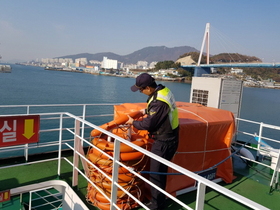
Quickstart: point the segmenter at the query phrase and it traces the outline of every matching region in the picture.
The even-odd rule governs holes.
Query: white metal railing
[[[46,206],[47,208],[55,210],[62,209],[63,198],[63,194],[52,187],[47,187],[45,188],[44,188],[33,190],[29,192],[29,210],[34,209],[41,209],[39,208],[46,209]],[[51,192],[54,191],[56,192]]]
[[[280,143],[279,138],[280,134],[280,126],[271,125],[261,122],[259,122],[237,118],[238,124],[241,122],[256,125],[256,129],[251,129],[251,132],[247,132],[239,130],[238,129],[237,134],[241,134],[250,138],[249,141],[240,139],[245,143],[241,143],[235,142],[235,144],[240,145],[253,151],[256,151],[256,158],[252,159],[245,156],[247,155],[239,155],[239,157],[252,162],[266,167],[274,170],[270,183],[270,192],[274,191],[272,188],[274,184],[278,184],[279,171],[280,171],[279,167],[280,167],[279,163],[280,151]],[[267,163],[261,161],[260,155],[271,158],[271,161]],[[274,131],[274,138],[264,136],[264,129],[267,129],[267,135]],[[276,136],[278,139],[275,139]]]
[[[102,118],[109,117],[113,116],[113,105],[117,105],[115,104],[59,104],[37,105],[0,105],[0,117],[11,116],[16,116],[27,115],[34,114],[32,115],[40,114],[41,117],[40,120],[41,127],[39,131],[41,135],[39,143],[35,144],[29,144],[14,146],[10,147],[0,148],[0,158],[7,158],[7,153],[11,153],[15,156],[21,155],[20,152],[23,152],[24,156],[27,162],[30,150],[35,149],[41,149],[45,148],[46,151],[52,151],[55,149],[46,149],[50,147],[59,145],[59,137],[61,133],[65,128],[61,130],[58,122],[61,118],[61,114],[65,112],[55,112],[52,110],[60,109],[65,110],[69,109],[74,112],[73,114],[80,117],[85,120],[93,119],[91,120],[100,119],[102,123]],[[105,107],[109,107],[108,108],[111,112],[96,115],[97,111]],[[45,122],[49,124],[58,124],[53,128],[47,128],[41,125]],[[67,142],[69,143],[73,142],[73,139],[68,138],[62,140],[64,144]],[[53,139],[50,140],[49,137],[42,137],[42,134],[50,134],[47,136],[52,136]],[[84,125],[82,125],[82,134],[83,138],[85,129]],[[64,116],[64,119],[72,120],[68,116]]]
[[[267,124],[262,122],[258,122],[249,120],[242,119],[240,118],[236,118],[238,122],[239,125],[241,121],[242,122],[243,122],[252,124],[257,125],[257,129],[251,132],[251,133],[239,130],[236,132],[242,134],[256,138],[257,137],[255,144],[257,144],[257,150],[261,150],[261,145],[265,144],[266,143],[262,141],[263,139],[268,141],[268,143],[274,144],[274,148],[280,148],[280,144],[279,140],[270,138],[263,136],[263,132],[264,128],[280,131],[280,127],[280,126],[278,126]],[[280,132],[278,133],[278,137],[280,136]],[[249,142],[252,143],[254,142]],[[270,147],[272,147],[271,145]]]
[[[123,164],[119,161],[120,147],[120,143],[123,143],[152,158],[157,160],[178,172],[197,181],[197,185],[196,204],[196,210],[202,210],[204,207],[204,202],[206,186],[244,205],[254,209],[268,209],[256,203],[227,189],[192,172],[175,164],[160,157],[118,136],[113,134],[110,132],[100,128],[97,126],[72,115],[68,113],[64,113],[76,119],[76,132],[73,133],[79,140],[88,145],[97,149],[94,145],[89,142],[81,137],[78,133],[80,129],[79,123],[83,123],[93,128],[101,131],[107,135],[115,139],[114,144],[114,157],[112,158],[113,164],[113,173],[112,178],[108,176],[104,173],[105,176],[112,181],[112,193],[111,198],[105,195],[102,191],[98,191],[104,196],[113,203],[110,209],[119,209],[115,202],[117,198],[116,189],[119,188],[121,189],[133,199],[135,200],[137,199],[121,186],[114,180],[118,180],[118,175],[117,171],[119,166],[125,167],[131,173],[138,177],[147,183],[163,193],[168,197],[183,207],[190,210],[193,209],[175,197],[171,195],[152,183],[148,180],[137,173],[130,168]],[[80,156],[81,160],[85,162],[98,170],[98,167],[93,164],[82,155],[79,151],[80,144],[76,144],[75,148],[71,148],[76,153],[75,155]],[[75,165],[73,163],[74,170],[82,174],[87,180],[91,184],[96,187],[94,183],[84,174],[79,170],[78,165],[74,158]],[[148,209],[142,202],[137,200],[140,205],[146,209]],[[76,185],[77,181],[73,181],[74,186]],[[103,173],[102,170],[99,170],[100,173]],[[73,164],[69,162],[71,165]]]
[[[258,159],[260,154],[266,155],[270,156],[269,152],[277,152],[277,154],[280,147],[280,143],[279,139],[280,135],[280,126],[277,126],[268,124],[261,122],[259,122],[237,118],[238,124],[241,122],[245,123],[249,123],[257,126],[253,129],[251,129],[251,132],[239,130],[238,128],[237,133],[238,134],[236,135],[241,134],[245,136],[250,137],[249,141],[245,139],[240,139],[245,143],[239,145],[245,145],[243,146],[254,150],[257,152],[256,157],[256,159]],[[270,130],[266,132],[267,134],[265,135],[271,134],[271,131],[274,131],[274,138],[264,136],[264,129],[268,129]],[[251,145],[257,145],[255,146],[249,146]]]
[[[118,176],[117,172],[119,166],[125,167],[133,174],[160,191],[175,202],[187,209],[193,209],[173,196],[159,188],[136,172],[119,161],[120,143],[123,143],[139,151],[140,152],[165,164],[169,167],[188,177],[197,181],[196,205],[195,210],[202,210],[204,206],[205,191],[206,187],[210,188],[244,205],[254,209],[268,209],[260,205],[223,187],[196,174],[171,162],[159,157],[148,151],[108,131],[102,129],[96,125],[86,120],[86,109],[88,105],[81,105],[83,108],[83,115],[75,115],[68,112],[50,113],[44,113],[40,116],[56,116],[54,117],[45,118],[45,120],[50,120],[54,118],[60,120],[57,128],[52,128],[51,131],[58,131],[59,133],[58,137],[59,141],[56,143],[58,146],[58,157],[54,159],[58,160],[58,165],[57,174],[60,175],[61,161],[63,159],[73,167],[73,181],[72,185],[76,186],[78,182],[78,174],[81,174],[91,185],[96,186],[88,177],[87,174],[86,165],[90,164],[90,165],[98,170],[98,168],[87,159],[83,153],[82,146],[87,146],[96,147],[87,140],[84,136],[84,132],[86,128],[102,130],[102,132],[115,139],[114,144],[114,156],[112,159],[114,168],[112,178],[104,174],[109,179],[112,181],[112,194],[110,198],[101,191],[100,193],[113,203],[115,203],[117,197],[116,190],[118,187],[128,194],[132,199],[136,200],[136,198],[116,182]],[[61,156],[61,153],[63,149],[63,145],[74,151],[74,156],[73,161]],[[85,173],[78,168],[79,158],[82,162],[85,169]],[[65,132],[72,135],[73,139],[64,139]],[[31,114],[30,107],[37,107],[34,105],[27,106],[27,113]],[[69,120],[71,120],[72,126],[65,126],[64,123]],[[14,146],[9,148],[5,148],[5,152],[14,150]],[[146,209],[149,209],[140,201],[136,202]],[[24,147],[16,149],[29,149],[35,145]],[[113,204],[111,208],[114,209],[119,209],[117,205]],[[20,165],[32,164],[28,162]],[[48,160],[44,160],[36,162],[39,163]],[[70,141],[75,141],[73,146]],[[110,116],[107,114],[103,114],[103,116]],[[44,146],[49,146],[46,142]],[[52,105],[56,107],[61,105]],[[111,106],[114,104],[106,104]],[[47,129],[43,131],[47,133]],[[99,173],[103,173],[100,169]],[[93,107],[101,104],[96,104]],[[49,144],[55,144],[51,142]],[[44,145],[40,143],[41,146]]]

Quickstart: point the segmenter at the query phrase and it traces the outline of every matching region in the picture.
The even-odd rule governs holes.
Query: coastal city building
[[[148,62],[146,61],[138,61],[137,63],[137,67],[140,68],[144,69],[148,68]]]
[[[239,74],[243,73],[243,69],[237,69],[231,68],[231,73],[234,74]]]
[[[157,72],[159,72],[159,74],[163,76],[164,77],[165,77],[169,74],[170,74],[174,75],[179,76],[179,74],[177,70],[173,69],[161,69]]]
[[[48,67],[63,68],[81,68],[81,67],[85,68],[87,67],[96,69],[101,70],[102,68],[105,69],[117,69],[122,70],[128,73],[133,69],[153,69],[157,63],[156,61],[149,63],[146,61],[139,61],[138,60],[136,64],[130,63],[131,64],[127,63],[120,62],[116,60],[110,59],[107,57],[103,57],[103,61],[93,60],[89,60],[88,62],[87,58],[78,58],[73,61],[73,59],[71,58],[46,58],[38,59],[35,63],[34,61],[30,62],[26,62],[33,65],[35,65]]]
[[[155,61],[150,63],[150,64],[146,61],[138,61],[135,63],[125,63],[105,57],[104,56],[102,61],[94,60],[89,60],[89,61],[85,58],[78,58],[73,62],[73,58],[45,58],[29,61],[22,64],[27,65],[40,66],[46,69],[51,70],[82,72],[92,74],[107,74],[120,76],[127,77],[134,77],[139,74],[147,71],[151,74],[158,79],[161,79],[173,81],[181,81],[186,79],[180,76],[179,72],[174,69],[162,69],[158,71],[149,72],[149,69],[154,69],[157,62]],[[227,74],[222,76],[233,77],[244,81],[244,86],[256,87],[275,88],[280,88],[279,84],[272,80],[265,80],[258,76],[258,78],[253,78],[248,75],[244,73],[243,69],[236,68],[232,68],[227,70]],[[196,62],[189,56],[178,59],[176,62],[187,65],[192,65]],[[217,68],[211,67],[211,75],[214,76],[217,72]]]
[[[152,69],[156,67],[154,66],[158,63],[155,61],[151,62],[149,65],[149,69]]]
[[[101,63],[103,63],[97,60],[89,60],[89,63],[93,65],[100,65],[101,67]]]
[[[135,64],[128,64],[124,65],[123,69],[129,71],[131,69],[137,69],[137,65]]]
[[[84,66],[88,63],[87,58],[77,58],[79,59],[75,59],[75,63],[79,63],[80,65]]]
[[[117,67],[118,61],[116,60],[108,59],[107,57],[103,57],[103,61],[102,62],[101,67],[105,69],[117,69]]]

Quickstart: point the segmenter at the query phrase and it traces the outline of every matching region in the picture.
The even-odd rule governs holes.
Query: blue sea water
[[[275,125],[280,126],[280,90],[276,89],[254,88],[247,88],[249,87],[245,88],[244,87],[241,108],[241,112],[240,117],[243,118]]]
[[[4,73],[0,74],[0,105],[39,104],[68,104],[75,103],[79,104],[88,103],[122,103],[145,102],[147,98],[146,95],[136,92],[131,92],[130,88],[135,82],[135,78],[127,78],[69,72],[44,70],[43,68],[39,67],[16,65],[12,65],[12,73]],[[240,117],[251,120],[264,122],[269,124],[280,125],[280,96],[280,90],[275,89],[249,88],[245,87],[243,93]],[[160,83],[169,87],[174,94],[177,101],[182,101],[189,102],[190,96],[191,84],[175,82],[169,82],[161,81]]]
[[[99,75],[94,75],[82,73],[55,71],[45,70],[39,67],[16,65],[12,65],[12,73],[4,73],[0,74],[0,105],[42,104],[73,104],[96,103],[125,103],[146,102],[147,96],[138,92],[133,92],[129,89],[135,82],[135,78],[127,78]],[[262,122],[269,124],[280,126],[280,96],[279,98],[280,90],[275,89],[249,88],[244,87],[243,93],[240,117],[245,119]],[[175,82],[169,82],[161,81],[160,83],[167,86],[171,89],[175,96],[176,101],[182,101],[189,102],[190,96],[191,84]]]
[[[142,102],[146,101],[146,96],[138,92],[131,92],[130,88],[135,82],[135,78],[127,78],[95,75],[80,73],[56,71],[44,70],[43,68],[30,66],[12,65],[12,73],[0,74],[0,85],[1,89],[0,94],[0,104],[4,105],[19,104],[53,104],[76,103],[111,103]],[[162,82],[175,92],[176,99],[182,101],[189,101],[190,88],[190,84],[182,83]]]

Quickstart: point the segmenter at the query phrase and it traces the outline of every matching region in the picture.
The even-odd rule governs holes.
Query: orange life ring
[[[103,171],[106,173],[108,173],[112,174],[113,170],[113,168],[114,167],[110,166],[99,165],[98,167]],[[119,174],[128,173],[129,171],[129,170],[123,167],[119,166],[118,171]]]
[[[110,130],[118,126],[123,124],[128,121],[128,116],[124,114],[123,114],[118,117],[118,118],[113,120],[110,122],[104,124],[100,126],[99,127],[106,130]],[[135,111],[128,114],[130,117],[134,118],[138,118],[144,115],[139,111]],[[96,129],[95,129],[91,131],[91,136],[99,136],[102,132]]]
[[[127,173],[123,174],[119,174],[118,177],[118,183],[123,182],[129,182],[133,180],[136,176],[134,174],[130,173]],[[108,181],[112,181],[111,180],[107,178],[107,177],[100,173],[99,174],[96,170],[96,172],[91,172],[91,176],[93,176],[96,178],[94,179],[99,179],[101,183],[103,180],[104,182],[104,180],[108,182]],[[112,178],[112,175],[110,174],[107,175]]]
[[[96,177],[97,176],[92,176],[91,175],[90,180],[93,182],[97,185],[102,188],[109,189],[111,189],[112,182],[110,181],[104,180],[104,178]],[[138,187],[143,185],[144,181],[140,179],[139,180],[138,178],[136,182],[135,179],[132,179],[128,182],[118,182],[119,185],[126,189],[127,186],[131,187],[132,186],[136,186]]]
[[[92,190],[88,190],[88,192],[86,196],[88,200],[89,199],[92,203],[96,203],[96,200],[103,203],[107,203],[110,201],[107,198],[100,193],[94,188],[90,189]]]
[[[138,206],[140,205],[136,203],[135,202],[131,204],[132,203],[124,202],[124,203],[118,204],[117,205],[120,209],[125,210],[133,209],[137,207]],[[104,210],[110,210],[111,203],[110,205],[110,203],[106,203],[96,202],[94,205],[98,207],[99,209]]]
[[[99,202],[105,203],[109,203],[109,200],[94,188],[93,188],[88,192],[87,197],[90,201],[91,200],[92,203]],[[128,199],[124,197],[122,198],[117,198],[117,203],[122,203],[126,201]]]
[[[92,182],[93,182],[99,187],[102,189],[104,189],[111,190],[112,184],[111,182],[107,181],[102,181],[99,179],[95,177],[92,177],[90,178]],[[131,187],[130,183],[122,182],[117,183],[125,189],[128,189],[126,188]]]
[[[95,189],[96,188],[92,188],[87,194],[86,196],[87,200],[88,200],[94,205],[102,208],[103,209],[104,209],[104,205],[110,204],[109,200]],[[120,205],[118,204],[124,204],[124,203],[132,205],[133,204],[135,204],[135,201],[132,199],[127,199],[127,197],[123,197],[121,198],[117,198],[117,200],[116,202],[120,208]],[[135,196],[137,196],[135,193],[136,192],[130,192]],[[97,205],[100,204],[101,204],[101,206]],[[141,197],[142,196],[138,196],[139,197]],[[134,207],[133,205],[134,209],[136,206]],[[106,207],[105,208],[106,210]]]
[[[104,159],[103,159],[96,155],[92,153],[89,153],[88,156],[88,158],[92,163],[100,165],[111,166],[113,165],[113,161],[112,160]]]
[[[135,185],[131,185],[133,186],[123,186],[123,188],[131,194],[136,197],[140,197],[142,195],[141,191],[143,187],[139,186],[139,187]],[[126,192],[121,189],[118,189],[117,192],[117,198],[122,200],[127,199],[125,200],[129,199],[128,194],[127,196]],[[95,183],[98,188],[107,195],[110,196],[112,191],[111,192],[111,188],[105,188],[104,186],[100,186]],[[105,199],[107,200],[106,197],[105,197],[101,194],[102,198],[103,196],[104,198],[103,200],[97,198],[97,200],[101,201],[101,203]],[[90,189],[93,190],[95,190],[95,188]],[[110,186],[105,186],[108,187]]]
[[[92,144],[98,147],[99,149],[104,150],[109,150],[113,151],[114,149],[114,142],[109,142],[104,139],[100,138],[95,138],[92,140]],[[149,142],[146,139],[142,138],[138,138],[130,142],[138,146],[143,147]],[[136,150],[124,143],[121,143],[120,148],[120,152],[132,152]],[[133,137],[135,135],[132,135],[132,139]]]
[[[136,197],[137,197],[141,196],[141,192],[142,188],[135,186],[130,186],[132,187],[127,187],[126,191],[128,191],[128,192]],[[91,190],[93,190],[97,188],[106,194],[106,195],[111,196],[111,189],[105,189],[105,188],[103,189],[98,186],[94,187],[92,187]],[[117,192],[117,198],[124,198],[129,196],[125,192],[120,189],[118,189]]]
[[[143,153],[139,152],[128,152],[126,153],[120,153],[120,161],[124,161],[137,160],[141,159],[144,155]],[[110,158],[109,157],[98,150],[97,149],[91,148],[91,149],[90,153],[95,155],[101,158],[106,160],[110,160]],[[115,152],[106,152],[109,156],[113,157],[114,153]]]
[[[113,165],[113,161],[112,160],[104,159],[103,159],[96,155],[92,153],[89,153],[87,156],[90,161],[94,164],[100,165],[107,166],[111,167]],[[129,166],[133,166],[137,163],[139,163],[139,159],[136,159],[132,160],[126,161],[126,165]],[[143,157],[145,156],[141,153],[141,155],[138,152],[138,155]]]
[[[96,137],[92,139],[92,144],[96,147],[90,148],[87,156],[89,160],[110,177],[112,177],[113,166],[113,162],[111,158],[114,154],[114,138],[112,142],[105,141],[107,140],[103,138],[102,132],[96,129],[91,131],[91,136]],[[92,186],[89,182],[88,187],[87,200],[97,207],[104,210],[110,209],[110,203],[107,198],[100,193],[97,189],[101,190],[105,194],[109,197],[111,196],[111,187],[112,183],[110,179],[94,167],[89,166],[90,172],[89,178],[96,186]],[[119,185],[131,194],[141,200],[143,199],[143,195],[142,191],[144,186],[144,182],[128,170],[120,166],[118,172],[118,179],[117,181]],[[120,160],[128,167],[132,167],[137,171],[139,167],[143,167],[144,154],[121,142],[120,147]],[[126,130],[117,126],[124,124],[128,120],[128,116],[125,114],[121,114],[114,120],[101,126],[102,129],[109,130],[116,135],[121,136],[123,131],[125,138],[127,138]],[[125,210],[135,208],[139,205],[122,190],[119,188],[117,191],[117,204],[120,209]],[[133,130],[138,133],[130,136],[130,142],[136,145],[148,149],[150,141],[147,131],[143,133]],[[138,118],[143,114],[139,111],[128,114],[133,118]]]

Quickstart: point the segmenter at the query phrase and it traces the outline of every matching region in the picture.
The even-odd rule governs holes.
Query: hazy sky
[[[0,54],[3,61],[19,60],[24,61],[40,58],[50,58],[81,53],[88,53],[111,52],[121,55],[127,55],[148,46],[164,46],[169,47],[190,46],[200,50],[206,23],[210,23],[210,54],[227,53],[238,53],[258,57],[266,62],[280,62],[280,0],[274,0],[192,0],[59,0],[0,0]]]

